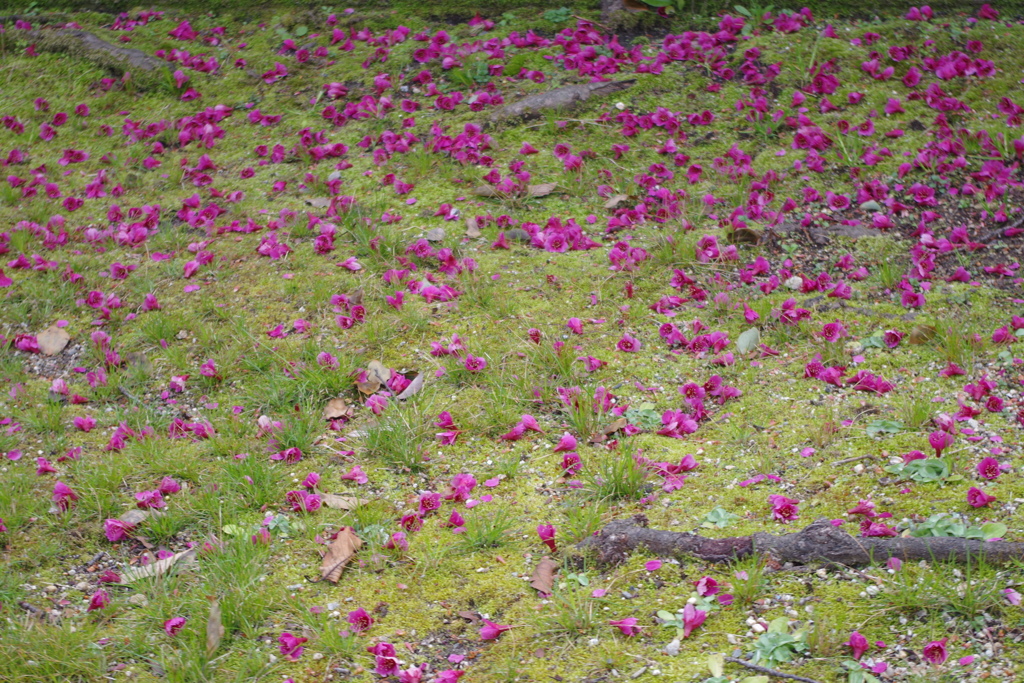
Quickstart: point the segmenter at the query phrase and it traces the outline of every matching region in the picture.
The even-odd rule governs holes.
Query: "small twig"
[[[850,463],[855,462],[862,460],[872,460],[876,457],[872,455],[863,455],[842,459],[831,463],[832,466],[836,466]]]
[[[42,615],[45,611],[25,601],[19,601],[17,605],[23,609],[34,615]]]
[[[725,657],[724,660],[747,668],[760,673],[775,677],[798,681],[805,683],[820,683],[820,681],[813,679],[797,675],[785,673],[765,667],[759,666],[748,662],[744,660],[732,657]]]
[[[977,240],[980,243],[986,244],[991,241],[1003,235],[1006,230],[1020,228],[1024,223],[1024,217],[1011,225],[988,231]]]

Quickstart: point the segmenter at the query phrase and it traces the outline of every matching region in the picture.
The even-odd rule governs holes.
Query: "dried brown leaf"
[[[339,580],[345,566],[352,558],[362,545],[362,541],[350,527],[343,527],[338,533],[336,539],[332,542],[322,560],[321,571],[321,578],[336,584]]]
[[[211,658],[219,647],[225,632],[222,622],[222,617],[221,608],[218,600],[212,600],[207,623],[206,634],[206,638],[207,658]]]
[[[468,217],[465,219],[466,227],[466,236],[472,238],[478,238],[482,236],[478,221],[476,217]]]
[[[52,325],[37,335],[37,341],[41,353],[46,356],[52,356],[58,354],[66,347],[70,340],[70,336],[67,331],[55,325]]]
[[[154,510],[132,509],[127,511],[117,519],[128,526],[137,526],[151,516],[156,517],[163,513],[158,510]]]
[[[442,241],[445,237],[446,233],[443,228],[437,227],[439,228],[434,228],[428,231],[425,236],[426,240],[433,242],[438,242]]]
[[[348,296],[350,304],[355,305],[362,305],[363,302],[364,292],[363,288],[360,287],[350,294]]]
[[[422,388],[424,384],[424,374],[421,373],[416,376],[404,390],[397,396],[397,400],[405,400],[417,394]]]
[[[557,183],[545,183],[541,184],[528,186],[527,190],[530,197],[542,197],[554,192],[558,185]]]
[[[367,395],[375,394],[381,387],[381,383],[375,380],[369,380],[366,382],[357,382],[357,387],[360,392]]]
[[[180,552],[167,558],[150,563],[146,565],[129,569],[122,574],[122,583],[130,583],[145,578],[159,576],[168,573],[173,569],[181,569],[195,562],[195,557],[199,549],[197,547],[189,550]]]
[[[616,420],[596,434],[591,437],[590,441],[593,443],[603,442],[606,438],[619,431],[625,428],[628,422],[626,418],[623,417]]]
[[[531,577],[531,581],[530,585],[541,593],[548,594],[552,594],[554,583],[554,574],[559,564],[545,555],[538,564]]]
[[[344,496],[327,493],[321,493],[321,499],[324,505],[332,509],[336,509],[348,511],[370,502],[366,499],[362,499],[351,496]]]
[[[468,620],[473,623],[477,623],[481,621],[480,617],[477,613],[467,610],[462,611],[458,611],[457,615],[462,618]]]
[[[756,245],[760,243],[762,237],[761,232],[748,228],[739,228],[732,231],[729,236],[730,241],[735,244],[740,244],[744,243],[749,244]]]
[[[368,363],[367,370],[368,379],[378,381],[381,385],[386,384],[391,377],[391,370],[385,366],[378,360],[372,360]]]
[[[493,186],[487,185],[483,186],[479,186],[473,189],[473,194],[483,197],[495,197],[502,196],[503,193],[498,192]]]
[[[924,344],[936,336],[936,330],[933,326],[920,324],[913,327],[909,335],[909,344],[919,345]]]
[[[625,194],[617,194],[612,196],[606,201],[604,205],[604,209],[611,210],[618,208],[618,206],[629,199],[629,196]]]
[[[308,198],[304,201],[309,205],[314,208],[326,208],[330,206],[331,200],[326,198]]]
[[[325,420],[332,420],[351,416],[353,412],[352,408],[345,399],[338,397],[328,401],[324,409],[323,416]]]

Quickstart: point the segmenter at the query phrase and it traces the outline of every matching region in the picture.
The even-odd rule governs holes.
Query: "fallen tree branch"
[[[873,460],[874,456],[869,454],[842,459],[831,463],[832,466],[837,466],[863,460]]]
[[[87,31],[75,29],[47,29],[16,32],[11,35],[33,42],[37,50],[65,54],[87,60],[97,64],[119,76],[132,71],[134,77],[143,74],[159,74],[168,67],[168,63],[156,57],[134,48],[121,47],[110,43]]]
[[[491,115],[489,123],[496,123],[503,120],[535,118],[550,110],[559,111],[569,111],[594,96],[604,96],[630,88],[635,83],[636,79],[570,85],[543,92],[530,95],[500,108]]]
[[[724,661],[730,662],[768,676],[798,681],[802,683],[821,683],[817,680],[793,674],[789,674],[765,667],[759,666],[738,658],[732,657],[724,657]]]
[[[579,543],[577,548],[594,550],[600,563],[610,564],[622,562],[636,549],[643,548],[658,556],[693,557],[709,562],[727,562],[754,554],[767,553],[780,562],[801,565],[820,562],[833,565],[860,566],[884,562],[893,557],[907,562],[928,561],[950,561],[964,563],[972,559],[981,559],[994,564],[1024,558],[1024,543],[1010,542],[992,542],[946,537],[915,538],[911,537],[854,537],[835,527],[827,519],[819,519],[798,532],[779,535],[757,533],[747,536],[712,539],[689,533],[650,529],[646,527],[647,521],[643,515],[637,515],[630,519],[613,520],[598,532]]]

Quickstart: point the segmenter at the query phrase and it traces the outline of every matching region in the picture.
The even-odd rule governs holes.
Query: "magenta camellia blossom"
[[[128,537],[129,532],[135,527],[118,519],[106,519],[104,523],[104,530],[106,538],[112,543],[121,541]]]
[[[166,507],[166,503],[163,499],[160,490],[148,490],[139,492],[135,494],[136,506],[142,509],[160,509]]]
[[[709,597],[715,595],[719,592],[720,587],[717,581],[711,577],[705,576],[694,582],[695,590],[700,597]]]
[[[104,590],[100,589],[91,596],[87,609],[88,612],[102,609],[106,607],[110,604],[110,595]]]
[[[281,461],[288,463],[295,463],[302,460],[303,454],[301,450],[297,447],[292,447],[280,452],[270,455],[270,460]]]
[[[78,500],[78,495],[67,485],[62,482],[58,481],[54,484],[52,499],[60,511],[64,512],[68,510],[74,502]]]
[[[1015,606],[1021,606],[1021,594],[1012,588],[1007,588],[1003,590],[1003,594],[1008,603]]]
[[[487,367],[487,362],[484,358],[475,356],[471,354],[467,354],[463,362],[465,369],[471,373],[479,373]]]
[[[634,617],[629,617],[619,620],[610,620],[608,624],[619,629],[622,634],[626,636],[633,636],[637,635],[641,632],[641,628],[638,625],[638,620]]]
[[[619,351],[630,353],[638,352],[642,347],[641,342],[627,333],[624,333],[621,339],[617,342],[616,347]]]
[[[310,513],[319,510],[322,504],[322,500],[319,495],[310,493],[304,490],[293,490],[286,493],[286,501],[291,505],[291,509],[295,512],[299,512]]]
[[[947,660],[948,656],[946,645],[948,638],[943,639],[930,642],[924,646],[922,653],[922,658],[926,661],[934,665],[941,665]]]
[[[295,636],[289,632],[282,632],[278,639],[279,643],[279,649],[282,656],[291,661],[296,661],[302,656],[304,649],[303,644],[309,640],[307,638]]]
[[[341,475],[339,479],[346,480],[350,480],[355,482],[358,484],[365,484],[368,482],[368,478],[359,465],[353,465],[349,472]]]
[[[870,648],[870,644],[864,636],[857,631],[853,631],[850,636],[846,644],[852,651],[852,655],[855,660],[859,660]]]
[[[684,629],[683,638],[689,637],[693,630],[700,627],[706,619],[707,615],[705,611],[697,609],[693,604],[687,603],[683,612],[683,621]]]
[[[996,497],[988,495],[977,487],[970,487],[967,493],[967,500],[968,504],[975,508],[986,507],[997,500]]]
[[[374,624],[374,620],[370,614],[366,612],[364,608],[360,607],[355,610],[349,612],[347,616],[348,623],[352,626],[352,630],[358,633],[361,633],[367,630]]]
[[[168,495],[176,493],[181,490],[181,486],[174,478],[165,476],[161,481],[158,487],[159,492],[164,495]]]
[[[90,432],[96,424],[96,420],[92,417],[87,415],[74,418],[73,423],[75,428],[83,432]]]
[[[441,505],[441,498],[440,494],[432,492],[428,492],[421,495],[419,499],[419,511],[420,515],[425,515],[439,509]]]
[[[552,525],[546,525],[542,524],[537,526],[537,532],[540,540],[548,546],[552,552],[557,551],[555,539],[556,528]]]
[[[379,394],[374,394],[366,399],[365,406],[370,409],[373,414],[379,416],[387,408],[388,404],[387,398]]]
[[[773,519],[787,523],[798,519],[798,505],[800,501],[788,498],[782,495],[775,494],[768,497],[772,507],[772,515]]]
[[[564,432],[559,442],[552,451],[556,453],[561,452],[575,451],[577,447],[577,440],[571,433]]]
[[[1002,472],[1001,464],[994,458],[989,456],[982,459],[976,466],[976,470],[981,477],[985,479],[992,480],[998,478]]]
[[[937,431],[930,433],[928,439],[931,446],[935,451],[936,457],[940,457],[943,451],[954,443],[955,437],[947,432],[943,431]]]
[[[479,630],[481,640],[495,640],[504,632],[512,628],[511,625],[502,625],[484,618],[484,626]]]
[[[173,617],[173,618],[166,620],[163,625],[165,632],[170,636],[176,636],[183,628],[187,622],[186,618],[182,617]]]
[[[397,676],[400,672],[400,667],[395,649],[392,644],[386,642],[382,642],[370,647],[366,650],[375,656],[375,665],[374,672],[381,676]]]

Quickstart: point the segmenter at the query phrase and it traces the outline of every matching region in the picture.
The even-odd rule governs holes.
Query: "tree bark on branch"
[[[61,53],[91,61],[118,75],[122,75],[126,72],[133,72],[133,76],[144,74],[157,74],[170,66],[165,61],[134,48],[127,48],[112,44],[87,31],[75,29],[38,29],[12,33],[12,37],[21,38],[33,42],[37,50],[50,52]]]
[[[659,556],[694,557],[709,562],[726,562],[755,554],[767,553],[780,562],[800,565],[819,563],[852,566],[860,566],[884,562],[894,557],[906,562],[929,561],[950,561],[962,563],[982,559],[995,565],[1015,559],[1024,559],[1024,543],[1008,542],[988,542],[958,538],[854,537],[835,527],[828,520],[819,519],[798,532],[779,535],[758,533],[747,536],[712,539],[689,533],[650,529],[643,514],[629,519],[614,520],[594,535],[580,542],[577,548],[593,550],[601,563],[612,564],[624,561],[635,549],[644,548]]]

